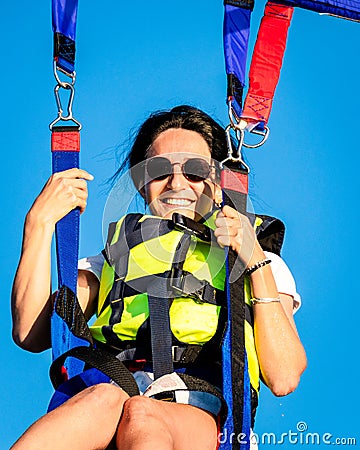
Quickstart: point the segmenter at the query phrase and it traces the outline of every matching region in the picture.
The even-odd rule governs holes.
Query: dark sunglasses
[[[168,158],[162,157],[154,157],[146,160],[146,169],[149,176],[152,180],[164,180],[173,174],[173,165],[179,165],[184,176],[189,182],[201,182],[210,177],[211,169],[217,167],[209,164],[206,160],[199,158],[193,158],[189,159],[182,164],[177,162],[173,164]]]

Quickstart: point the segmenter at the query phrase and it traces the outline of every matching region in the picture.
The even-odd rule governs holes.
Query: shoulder
[[[104,263],[104,257],[100,252],[99,254],[94,256],[90,256],[83,258],[78,261],[78,269],[92,272],[96,277],[100,280],[102,268]]]

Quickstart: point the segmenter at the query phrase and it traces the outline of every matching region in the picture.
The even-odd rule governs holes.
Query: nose
[[[177,162],[179,163],[174,163],[172,166],[173,170],[171,175],[168,180],[168,187],[173,190],[180,190],[185,187],[189,186],[188,185],[187,181],[182,172],[181,163]]]

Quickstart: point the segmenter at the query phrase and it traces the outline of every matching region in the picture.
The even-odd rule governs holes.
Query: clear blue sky
[[[295,431],[298,421],[306,422],[308,431],[321,434],[330,432],[334,437],[356,437],[360,445],[358,418],[358,318],[359,314],[358,189],[359,145],[358,118],[360,65],[358,56],[360,24],[297,9],[290,30],[284,64],[270,119],[271,135],[263,149],[246,152],[252,171],[252,199],[256,211],[277,216],[285,222],[287,231],[283,255],[295,276],[303,304],[295,319],[308,355],[308,368],[296,392],[285,398],[275,398],[262,386],[256,431],[280,434]],[[227,114],[225,103],[226,82],[222,49],[222,2],[190,1],[177,2],[153,1],[124,2],[107,0],[100,2],[80,0],[77,47],[77,90],[74,109],[77,118],[83,122],[81,165],[96,177],[91,184],[88,211],[82,216],[80,256],[97,253],[102,247],[102,216],[107,197],[103,184],[116,168],[115,150],[128,140],[130,130],[138,125],[152,110],[188,103],[199,106],[226,124]],[[1,189],[2,195],[1,246],[1,362],[2,382],[0,386],[0,449],[7,449],[27,426],[45,412],[52,390],[48,377],[50,352],[34,355],[17,348],[11,340],[10,290],[20,251],[23,219],[33,200],[50,174],[49,123],[56,115],[53,87],[50,1],[33,2],[19,0],[15,2],[3,2],[1,10],[2,57],[1,84]],[[252,38],[253,43],[264,5],[264,1],[258,1],[253,15]],[[296,446],[288,443],[283,448]]]

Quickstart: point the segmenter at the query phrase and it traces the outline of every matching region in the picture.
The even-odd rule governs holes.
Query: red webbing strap
[[[54,151],[73,151],[80,152],[80,134],[77,127],[67,127],[65,131],[65,127],[54,127],[51,137],[51,149],[54,153]],[[69,130],[70,128],[74,128],[70,131]]]
[[[280,74],[281,67],[286,45],[287,36],[293,12],[293,7],[267,2],[262,20],[259,29],[256,43],[254,49],[249,74],[249,89],[245,101],[242,116],[245,120],[249,119],[253,122],[260,122],[266,125],[269,118],[274,94]]]
[[[225,167],[221,174],[221,187],[227,191],[234,191],[238,193],[244,194],[248,195],[248,173],[244,171],[238,172],[234,170],[230,170]],[[239,212],[245,212],[244,210]]]

